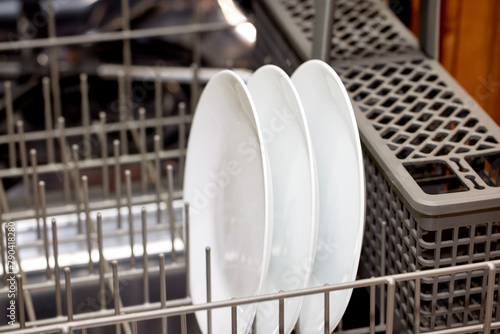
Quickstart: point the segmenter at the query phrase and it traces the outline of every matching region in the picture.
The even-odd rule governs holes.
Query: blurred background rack
[[[413,37],[382,0],[318,1],[306,0],[234,1],[79,1],[48,0],[44,1],[6,1],[0,4],[2,30],[0,78],[3,98],[0,102],[1,127],[0,214],[7,230],[2,229],[2,269],[7,258],[9,221],[16,225],[17,285],[23,289],[15,301],[20,308],[14,327],[19,333],[76,332],[104,333],[113,330],[127,332],[199,332],[192,313],[197,310],[318,293],[353,287],[357,288],[338,331],[351,333],[440,331],[477,332],[500,328],[498,260],[500,256],[500,151],[498,126],[437,62],[440,1],[426,0],[420,2],[420,41]],[[367,197],[367,211],[364,246],[358,282],[239,300],[191,305],[187,282],[186,224],[183,220],[182,183],[186,145],[194,108],[204,83],[221,68],[232,68],[246,79],[260,64],[275,63],[291,74],[298,65],[311,57],[326,60],[339,73],[353,101],[364,151]],[[9,304],[7,274],[3,271],[0,299],[1,315]],[[1,316],[0,331],[12,331],[7,317]]]

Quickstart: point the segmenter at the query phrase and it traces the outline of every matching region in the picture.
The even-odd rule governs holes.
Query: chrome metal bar
[[[138,112],[139,114],[139,122],[140,138],[139,149],[141,156],[141,188],[142,194],[147,194],[147,180],[148,178],[146,164],[146,139],[145,116],[146,112],[144,108],[140,108]]]
[[[386,324],[386,334],[391,334],[393,333],[394,323],[394,317],[395,295],[395,284],[396,284],[394,279],[390,277],[390,278],[387,279],[387,304],[386,309],[387,307],[386,316],[387,317]]]
[[[129,238],[129,244],[131,252],[130,263],[131,268],[135,268],[134,242],[134,231],[133,222],[132,203],[131,199],[132,195],[131,174],[130,170],[126,169],[125,172],[126,188],[126,192],[128,212],[128,216]]]
[[[212,300],[211,285],[212,287],[211,278],[211,249],[208,245],[205,250],[206,250],[206,287],[207,299],[207,303],[210,303]],[[207,309],[207,326],[208,334],[212,334],[212,311],[211,309]]]
[[[120,123],[128,121],[129,115],[127,109],[127,103],[126,86],[125,71],[119,71],[118,75],[119,107],[119,117]],[[128,153],[128,141],[126,129],[123,125],[120,129],[120,134],[121,152],[124,156]]]
[[[186,283],[185,282],[186,288],[186,296],[189,297],[190,295],[190,237],[189,208],[189,204],[187,201],[184,205],[184,223],[185,227],[184,244],[185,271]]]
[[[484,312],[484,322],[483,333],[490,333],[492,318],[493,307],[494,295],[495,282],[496,268],[494,264],[488,263],[488,278],[486,296],[486,303]]]
[[[25,312],[24,297],[23,278],[21,274],[17,274],[19,275],[16,275],[16,281],[18,292],[17,290],[18,308],[18,319],[20,326],[20,328],[24,328],[26,327],[25,322]]]
[[[26,207],[31,207],[31,193],[29,183],[29,177],[27,159],[26,144],[24,136],[24,128],[23,121],[19,120],[16,123],[18,133],[20,138],[19,145],[19,152],[23,174],[23,182],[25,201]]]
[[[132,64],[131,43],[130,39],[123,39],[123,47],[122,51],[123,59],[123,63],[125,70],[125,82],[126,104],[128,118],[132,117],[133,110],[132,91],[132,81],[130,75],[130,68]],[[129,0],[121,0],[122,26],[122,31],[125,33],[129,33],[130,29],[130,15]]]
[[[181,327],[181,334],[187,334],[187,325],[186,314],[184,313],[180,315]]]
[[[115,161],[115,185],[114,183],[115,189],[116,204],[117,212],[117,219],[118,229],[122,229],[121,210],[121,182],[120,159],[120,154],[119,152],[120,144],[119,140],[113,140],[113,149]]]
[[[330,57],[332,38],[333,16],[335,8],[335,0],[315,0],[315,12],[313,34],[311,58],[319,59],[329,63],[330,61]]]
[[[123,129],[125,130],[138,127],[138,120],[126,120],[121,121],[121,118],[119,122],[108,123],[105,129],[107,133],[113,133]],[[180,120],[179,116],[166,116],[160,119],[152,118],[145,119],[146,128],[154,127],[159,124],[166,126],[170,125],[177,126]],[[57,130],[31,131],[24,134],[27,142],[35,140],[45,140],[49,136],[57,136],[59,131]],[[81,127],[71,127],[64,130],[67,137],[83,136],[85,130]],[[11,139],[14,142],[19,140],[19,135],[15,134],[11,136],[5,134],[0,136],[0,144],[8,144]],[[93,124],[89,126],[92,133],[98,133],[102,131],[101,125]],[[192,115],[185,115],[185,123],[190,123],[192,120]]]
[[[105,129],[106,125],[106,112],[100,112],[99,115],[101,130],[100,136],[101,146],[101,158],[103,162],[102,167],[102,190],[104,199],[109,199],[109,177],[108,154],[108,150],[107,133]]]
[[[62,305],[61,292],[60,275],[59,258],[58,242],[57,227],[56,220],[54,217],[52,220],[52,232],[54,263],[54,276],[55,290],[55,294],[56,314],[58,317],[62,315]]]
[[[9,220],[15,221],[27,219],[33,219],[34,215],[35,215],[34,210],[25,210],[23,211],[17,211],[4,213],[4,221]],[[62,214],[74,213],[76,210],[75,204],[64,204],[62,205],[52,206],[47,208],[48,216],[54,216]],[[89,203],[91,210],[101,210],[113,208],[116,208],[116,202],[113,200],[105,200]],[[132,205],[142,205],[150,203],[154,203],[156,198],[152,193],[151,195],[135,195],[132,199]],[[176,191],[174,194],[174,199],[178,199],[182,198],[182,191]],[[162,201],[167,201],[168,199],[166,195],[162,197]],[[158,224],[158,226],[162,226],[162,224],[169,224],[167,223]]]
[[[440,18],[441,0],[420,0],[419,29],[419,36],[420,44],[424,52],[430,57],[437,60],[439,56],[440,22]]]
[[[118,271],[118,264],[116,260],[112,261],[113,284],[113,288],[114,306],[115,315],[120,315],[120,303],[121,305],[119,292],[120,290],[119,286]],[[116,332],[117,334],[121,333],[121,330],[120,323],[116,323]]]
[[[325,292],[324,295],[324,333],[326,334],[330,334],[330,294],[329,292]],[[329,284],[325,284],[326,287]]]
[[[279,334],[283,334],[285,333],[284,318],[284,306],[285,308],[284,302],[284,298],[280,298],[279,301],[279,320],[278,318],[279,324],[278,332]],[[284,291],[280,290],[279,293],[283,293]]]
[[[170,229],[171,237],[171,248],[172,246],[171,255],[171,261],[174,262],[176,261],[175,237],[175,221],[176,221],[172,203],[173,199],[173,168],[169,163],[166,167],[167,177],[167,184],[168,198],[166,203],[169,216]]]
[[[54,112],[56,120],[57,119],[62,116],[59,75],[58,52],[56,45],[48,45],[53,41],[57,41],[56,32],[56,24],[55,15],[54,4],[53,0],[48,0],[47,3],[48,31],[48,43],[39,47],[45,47],[49,46],[50,75],[51,78]],[[13,46],[13,47],[21,49],[23,46]],[[34,39],[30,41],[37,41]],[[28,42],[26,40],[22,42]]]
[[[71,271],[69,267],[65,267],[64,269],[65,279],[66,300],[67,311],[67,315],[68,321],[73,321],[73,300],[72,295],[71,280],[70,273]]]
[[[52,135],[53,124],[52,115],[52,106],[50,94],[50,80],[47,76],[42,79],[43,94],[44,104],[45,130],[52,134],[46,136],[47,160],[49,164],[55,162],[54,153],[55,152],[54,145],[54,138]]]
[[[157,223],[160,224],[162,220],[161,203],[161,188],[162,188],[161,184],[162,180],[161,176],[161,172],[160,155],[159,157],[161,141],[160,142],[160,137],[157,133],[154,137],[154,143],[155,165],[155,181],[154,183],[155,187],[156,199],[157,209],[156,213],[157,217]]]
[[[163,108],[162,104],[163,98],[163,88],[160,71],[156,69],[155,76],[155,119],[159,119],[163,117]],[[156,134],[159,138],[160,142],[163,142],[163,127],[161,124],[157,124],[156,127]]]
[[[32,172],[32,183],[34,202],[34,206],[35,216],[37,227],[37,238],[41,240],[41,233],[40,222],[39,211],[40,205],[38,187],[38,182],[37,159],[37,151],[34,149],[30,149],[30,157]]]
[[[5,93],[6,117],[7,137],[8,141],[9,155],[9,162],[10,168],[14,168],[17,166],[16,157],[16,153],[15,142],[13,137],[14,133],[14,114],[12,98],[12,85],[10,81],[5,81],[4,85]]]
[[[97,212],[97,238],[98,242],[99,260],[99,301],[100,309],[103,310],[106,308],[105,289],[105,261],[103,251],[103,239],[102,222],[102,218],[101,213]]]
[[[85,213],[86,231],[86,237],[88,253],[89,258],[88,267],[89,272],[91,275],[94,271],[94,268],[92,258],[92,240],[91,236],[92,230],[92,223],[90,215],[89,198],[88,179],[86,175],[81,176],[83,195],[84,209]]]
[[[40,204],[42,211],[43,236],[43,242],[46,261],[46,277],[49,281],[51,279],[52,273],[50,266],[50,261],[48,233],[47,218],[47,210],[46,195],[45,182],[41,180],[38,185],[38,189],[34,191],[39,192]]]
[[[147,212],[145,207],[142,207],[141,211],[142,217],[141,216],[142,230],[143,256],[143,303],[146,304],[150,302],[149,293],[149,283],[148,264],[147,241],[147,218],[146,216]]]
[[[237,334],[238,330],[237,332],[237,306],[232,306],[231,309],[231,324],[232,334]],[[235,300],[234,296],[231,300]]]
[[[179,159],[179,188],[183,188],[184,171],[185,165],[185,160],[186,138],[186,125],[185,121],[186,115],[185,116],[186,110],[186,106],[184,102],[180,102],[178,106],[179,116],[179,125],[178,138],[180,154]]]
[[[192,74],[193,72],[190,89],[191,91],[191,98],[190,102],[191,106],[191,115],[194,115],[196,110],[197,103],[199,94],[199,88],[198,83],[199,71],[198,64],[196,63],[192,63],[191,66]]]
[[[66,142],[65,119],[62,117],[58,117],[57,120],[58,120],[59,140],[60,151],[62,163],[63,171],[63,181],[64,197],[65,203],[69,203],[70,201],[69,175],[68,173],[67,152]]]
[[[212,22],[210,23],[190,24],[167,27],[163,27],[144,29],[138,29],[127,31],[105,32],[105,33],[58,37],[56,38],[42,38],[27,40],[13,41],[0,43],[0,51],[8,51],[16,49],[38,48],[93,43],[97,43],[113,41],[136,39],[161,36],[170,36],[188,34],[199,32],[219,31],[234,28],[234,26],[225,22]],[[53,58],[51,53],[51,58]]]
[[[162,253],[158,255],[159,263],[159,273],[160,295],[160,304],[162,309],[166,308],[166,302],[167,298],[166,293],[165,267],[165,257],[163,253]],[[168,325],[166,316],[161,319],[162,327],[162,333],[165,334],[167,333],[167,325]]]
[[[381,244],[380,275],[383,276],[385,275],[386,257],[386,243],[387,225],[385,221],[381,221]],[[379,323],[384,324],[386,320],[385,317],[385,312],[386,308],[384,307],[386,299],[385,286],[381,285],[380,287],[379,302]]]
[[[84,159],[89,159],[91,155],[91,150],[90,125],[90,114],[89,105],[88,88],[87,75],[83,72],[80,76],[81,105],[81,109],[82,127],[84,131],[83,138],[83,155]]]
[[[420,320],[421,292],[421,279],[416,277],[415,282],[414,303],[414,323],[413,330],[414,334],[419,334],[420,332]]]
[[[369,321],[370,321],[369,333],[371,334],[375,334],[376,320],[376,286],[370,286],[370,317]]]
[[[83,203],[83,197],[80,184],[79,158],[78,147],[75,143],[71,148],[72,152],[72,161],[74,166],[73,173],[73,181],[75,197],[75,201],[77,217],[77,224],[78,234],[83,233],[81,214],[81,207]]]

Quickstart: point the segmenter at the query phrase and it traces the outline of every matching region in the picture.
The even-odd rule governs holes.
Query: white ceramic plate
[[[254,107],[245,85],[241,79],[232,72],[225,70],[214,76],[206,86],[200,99],[193,121],[188,145],[184,185],[184,198],[190,205],[189,267],[191,296],[194,304],[206,303],[206,283],[205,248],[210,245],[212,254],[212,301],[255,295],[260,293],[269,262],[269,251],[272,234],[272,187],[270,183],[267,156],[260,131],[257,126],[258,122]],[[230,333],[231,315],[230,308],[212,310],[212,333]],[[256,311],[256,304],[238,306],[238,333],[247,333],[252,325]],[[203,333],[207,333],[207,312],[196,312],[196,318]]]
[[[248,87],[258,113],[264,144],[268,148],[272,179],[274,220],[272,248],[268,274],[264,284],[262,293],[271,293],[302,288],[307,286],[314,258],[318,219],[317,200],[318,192],[315,161],[311,142],[302,106],[290,79],[282,70],[275,66],[269,65],[260,68],[249,78]],[[258,333],[278,333],[278,301],[258,303],[256,324]],[[285,299],[285,333],[291,332],[298,318],[303,298]]]
[[[362,155],[357,125],[350,100],[341,80],[331,67],[319,60],[311,60],[300,66],[292,76],[292,80],[302,101],[309,126],[318,168],[319,194],[319,228],[316,257],[309,286],[318,286],[328,283],[337,283],[355,280],[361,250],[364,224],[365,204],[364,173]],[[300,317],[299,327],[301,333],[324,333],[324,296],[320,294],[305,297]],[[337,326],[347,306],[352,290],[346,290],[330,293],[330,333]]]

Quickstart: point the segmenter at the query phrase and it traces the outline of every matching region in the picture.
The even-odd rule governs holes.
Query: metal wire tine
[[[34,206],[35,216],[37,227],[37,238],[41,240],[41,231],[40,224],[39,207],[40,203],[37,188],[38,190],[38,183],[37,160],[37,152],[35,149],[31,149],[30,152],[30,159],[32,171],[32,182],[34,202]]]
[[[173,168],[169,163],[166,167],[167,175],[167,189],[168,191],[167,206],[169,217],[170,228],[171,238],[171,258],[172,262],[176,262],[175,238],[175,216],[173,206]]]
[[[101,147],[102,169],[102,188],[104,200],[109,198],[109,178],[108,155],[108,145],[107,141],[106,122],[106,112],[100,112],[99,114],[101,129],[101,133],[100,137],[101,141]]]
[[[386,241],[387,225],[385,221],[381,221],[381,249],[380,272],[380,277],[385,275],[386,251]],[[382,324],[386,322],[385,315],[385,309],[384,304],[386,300],[386,294],[384,285],[380,285],[379,304],[379,323]]]
[[[43,237],[43,242],[46,261],[46,277],[48,280],[51,279],[52,274],[50,266],[50,260],[48,235],[47,216],[46,192],[45,185],[45,181],[40,181],[38,186],[38,190],[40,199],[40,203],[42,210]]]
[[[324,293],[324,333],[326,334],[330,334],[330,292],[328,291]],[[325,284],[325,286],[328,286],[328,284]]]
[[[134,321],[132,323],[132,332],[133,334],[137,334],[137,323],[138,322]]]
[[[83,233],[81,214],[81,207],[83,199],[82,198],[82,193],[80,183],[80,178],[78,149],[78,145],[74,144],[72,147],[72,158],[74,166],[73,174],[73,178],[75,197],[76,206],[77,212],[78,234]]]
[[[280,334],[284,334],[284,300],[285,299],[281,298],[279,300],[279,324],[278,333]],[[280,289],[279,293],[283,293],[285,291],[281,290]]]
[[[180,315],[181,330],[181,334],[187,334],[187,323],[186,314],[184,313]]]
[[[162,126],[160,121],[163,115],[162,100],[163,100],[162,93],[163,95],[162,87],[163,89],[162,83],[161,74],[159,69],[156,69],[155,76],[155,118],[157,119],[156,134],[158,136],[159,136],[161,142],[163,142],[163,126]]]
[[[134,242],[134,230],[133,221],[132,202],[132,198],[131,173],[129,169],[125,170],[126,190],[127,201],[128,213],[129,237],[131,254],[130,262],[131,268],[135,268]]]
[[[419,334],[420,332],[420,312],[421,298],[420,300],[421,294],[421,278],[416,278],[415,281],[414,303],[414,324],[413,331],[415,334]]]
[[[59,76],[58,59],[58,54],[56,46],[51,46],[49,50],[50,72],[52,88],[53,99],[54,109],[55,118],[57,119],[62,116],[61,111],[61,104]],[[49,38],[56,38],[56,26],[55,13],[54,9],[53,0],[48,0],[47,3],[48,29],[48,34]]]
[[[118,229],[122,229],[121,214],[121,183],[120,160],[120,144],[119,140],[114,140],[113,143],[113,148],[115,163],[115,192],[117,211],[117,217]]]
[[[189,297],[190,295],[190,260],[190,249],[190,242],[189,240],[190,236],[190,232],[189,209],[189,203],[185,201],[184,208],[184,222],[185,226],[184,245],[185,262],[186,290],[186,296]]]
[[[2,265],[3,277],[3,283],[4,287],[7,286],[7,268],[6,264],[7,264],[5,256],[6,256],[5,248],[4,244],[3,227],[2,229],[3,221],[4,220],[0,220],[0,254]]]
[[[180,151],[179,156],[179,184],[182,189],[183,186],[184,171],[185,161],[186,137],[186,121],[185,116],[186,110],[186,106],[184,102],[180,102],[178,106],[179,114],[179,130],[178,134],[179,148]]]
[[[58,258],[58,242],[57,227],[56,220],[54,217],[51,222],[52,222],[52,242],[53,246],[54,264],[55,289],[56,316],[61,316],[62,314],[61,285],[60,282],[60,270]]]
[[[142,232],[143,254],[143,286],[144,304],[149,303],[149,283],[148,264],[147,241],[147,212],[145,207],[142,207],[141,212]]]
[[[60,150],[63,167],[63,177],[64,199],[67,205],[70,201],[70,193],[69,180],[68,167],[66,143],[65,124],[65,119],[62,117],[58,117],[59,140]]]
[[[66,302],[67,309],[67,313],[68,321],[73,321],[73,306],[72,291],[70,273],[71,271],[69,267],[65,267],[64,269],[65,279]]]
[[[388,277],[387,282],[387,296],[386,317],[387,317],[386,322],[386,334],[390,334],[393,333],[394,323],[394,317],[395,295],[395,283],[394,279]]]
[[[206,287],[207,299],[207,303],[210,303],[212,300],[211,285],[212,287],[211,280],[211,249],[208,245],[205,250],[206,250]],[[207,325],[208,333],[211,334],[212,332],[212,311],[211,309],[207,309]]]
[[[376,286],[371,284],[370,289],[370,301],[369,299],[370,307],[370,316],[369,320],[370,324],[370,334],[375,334],[376,318]],[[370,277],[373,278],[375,277]]]
[[[128,120],[127,109],[127,100],[125,84],[125,73],[122,69],[118,73],[118,80],[119,102],[119,119],[122,125]],[[127,135],[126,128],[122,126],[120,129],[120,133],[121,153],[125,155],[128,151],[128,140]]]
[[[6,117],[6,122],[8,138],[9,156],[9,162],[10,168],[14,168],[17,166],[16,159],[16,153],[14,133],[14,115],[12,97],[11,81],[7,81],[4,83],[5,93]]]
[[[483,333],[490,333],[492,318],[493,308],[494,294],[495,282],[496,268],[493,263],[488,263],[488,277],[486,297],[486,304],[485,309]]]
[[[160,298],[161,308],[166,308],[166,302],[167,298],[166,293],[165,267],[165,257],[163,253],[162,253],[158,255],[159,263],[159,272],[160,294]],[[162,333],[165,334],[167,333],[167,318],[163,317],[161,321],[162,325]]]
[[[145,114],[145,109],[140,107],[139,112],[139,116],[140,138],[140,143],[141,165],[141,189],[143,196],[147,191],[147,180],[146,157],[146,149]]]
[[[54,147],[53,127],[52,112],[52,107],[50,93],[50,79],[47,77],[43,77],[42,82],[43,91],[44,107],[45,126],[46,134],[46,140],[47,160],[49,164],[55,163],[54,152],[55,152]]]
[[[231,307],[231,322],[232,334],[237,334],[237,306],[235,305]],[[237,299],[233,297],[232,300],[233,300]]]
[[[101,212],[97,212],[97,236],[99,256],[99,302],[101,310],[103,310],[106,308],[105,289],[105,261],[103,253],[103,242],[102,219]]]
[[[81,176],[82,186],[85,215],[86,227],[86,234],[88,253],[89,257],[89,261],[88,265],[89,273],[93,273],[92,250],[92,245],[91,234],[92,228],[91,224],[92,224],[90,215],[89,200],[88,179],[86,175]]]
[[[156,199],[157,209],[157,223],[160,224],[162,216],[161,211],[161,170],[159,153],[160,149],[160,136],[155,134],[154,139],[154,144],[155,166],[155,173],[156,171],[155,184]]]
[[[190,102],[191,104],[191,114],[194,115],[196,110],[196,106],[198,101],[199,89],[198,85],[199,77],[198,73],[199,71],[199,65],[195,63],[191,63],[191,68],[193,72],[193,78],[191,82],[191,98]]]
[[[17,274],[16,277],[16,281],[18,292],[17,290],[18,307],[18,311],[19,315],[18,319],[20,326],[20,328],[25,328],[25,310],[24,295],[23,278],[21,274]]]
[[[120,313],[120,298],[119,289],[118,268],[118,262],[115,260],[113,260],[112,263],[113,286],[114,307],[115,315],[119,315]],[[117,334],[121,333],[121,329],[120,324],[116,324],[116,332]]]
[[[19,151],[22,169],[23,171],[23,177],[22,175],[25,197],[25,202],[27,207],[31,207],[31,194],[29,182],[29,175],[27,163],[26,145],[25,141],[23,121],[20,120],[16,122],[17,128],[18,133],[20,138],[19,141]]]
[[[90,123],[90,115],[89,104],[88,89],[87,74],[83,73],[80,76],[81,103],[82,121],[82,126],[84,130],[83,135],[83,153],[84,159],[89,159],[91,154]]]
[[[129,117],[132,115],[132,83],[130,74],[132,62],[131,49],[131,43],[130,39],[123,39],[123,59],[125,71],[126,92],[126,96],[127,110]],[[122,25],[123,31],[130,31],[130,13],[129,0],[122,0],[121,3],[122,21]]]

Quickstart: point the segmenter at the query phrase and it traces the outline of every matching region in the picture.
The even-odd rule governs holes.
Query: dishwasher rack
[[[277,300],[283,325],[284,299],[315,293],[325,294],[324,313],[328,314],[328,294],[336,290],[353,288],[368,294],[363,303],[367,308],[363,323],[347,328],[340,324],[337,333],[366,333],[403,331],[445,333],[483,332],[500,329],[498,300],[499,262],[492,256],[461,265],[404,268],[400,266],[406,259],[399,259],[398,237],[421,236],[421,231],[403,230],[388,213],[388,208],[410,207],[384,173],[374,147],[366,145],[368,136],[361,131],[364,147],[368,194],[376,188],[380,197],[370,197],[362,268],[368,278],[346,283],[259,296],[191,305],[188,284],[189,255],[184,241],[189,233],[189,222],[183,220],[190,205],[182,203],[182,177],[187,135],[198,92],[208,76],[216,70],[201,68],[197,34],[202,31],[232,29],[230,24],[216,23],[154,29],[128,30],[128,0],[122,0],[124,31],[103,34],[63,37],[56,37],[53,2],[48,0],[49,39],[0,43],[0,50],[46,47],[50,49],[50,77],[42,80],[44,95],[45,131],[25,131],[23,122],[16,119],[12,104],[11,86],[6,82],[7,133],[0,136],[0,143],[8,146],[9,168],[0,171],[0,213],[6,230],[2,229],[2,261],[7,257],[9,226],[16,225],[19,273],[16,277],[16,305],[27,312],[18,312],[14,327],[3,323],[0,332],[37,333],[106,332],[114,328],[116,332],[137,333],[148,331],[198,333],[192,313],[220,307],[228,308],[228,319],[235,333],[237,320],[236,307],[241,304]],[[376,91],[368,86],[385,75],[377,74],[377,62],[393,66],[397,75],[406,68],[422,66],[429,75],[445,76],[444,71],[422,54],[417,43],[378,0],[354,1],[338,1],[334,19],[325,17],[318,19],[318,26],[331,24],[348,35],[335,34],[330,60],[349,89],[363,127],[379,126],[377,137],[390,141],[381,134],[387,130],[379,121],[388,115],[382,112],[369,121],[363,119],[375,109],[386,110],[380,99],[372,104]],[[90,123],[87,74],[80,75],[82,125],[67,127],[61,115],[57,47],[77,43],[98,43],[112,40],[123,40],[123,66],[102,68],[101,75],[116,81],[119,88],[117,102],[120,116],[118,121],[109,121],[105,112],[100,113],[98,122]],[[289,1],[288,7],[301,14],[282,19],[266,15],[288,2],[269,1],[274,10],[258,1],[254,3],[256,30],[265,32],[257,42],[256,59],[260,62],[274,62],[290,72],[311,55],[308,50],[326,50],[327,43],[314,25],[314,8],[323,2]],[[161,36],[171,34],[193,34],[194,63],[191,68],[140,68],[131,64],[130,39],[148,36]],[[453,286],[450,277],[470,278],[479,292],[480,316],[469,323],[444,321],[444,326],[421,326],[430,317],[423,304],[442,306],[431,299],[443,296],[442,285]],[[177,105],[172,115],[164,116],[159,102],[163,93],[162,82],[168,80],[185,81],[191,86],[192,100]],[[155,94],[156,102],[152,118],[131,96],[133,80],[147,82]],[[166,127],[177,127],[179,135],[177,147],[164,148],[159,144]],[[5,194],[3,183],[21,179],[21,196]],[[0,302],[6,302],[10,285],[4,270]],[[365,36],[360,24],[363,20],[377,24],[378,29]],[[444,81],[453,92],[465,96],[447,76]],[[33,146],[45,149],[48,157],[41,162]],[[206,277],[200,279],[200,284],[210,284],[210,269]],[[307,21],[298,31],[292,17],[298,22]],[[373,76],[365,83],[361,77],[368,74]],[[210,249],[205,267],[210,268]],[[370,91],[359,99],[359,91]],[[487,140],[488,134],[480,134],[481,140]],[[153,143],[146,141],[154,133]],[[469,304],[460,309],[467,313]],[[490,219],[499,220],[494,212]],[[432,293],[426,293],[430,283]]]

